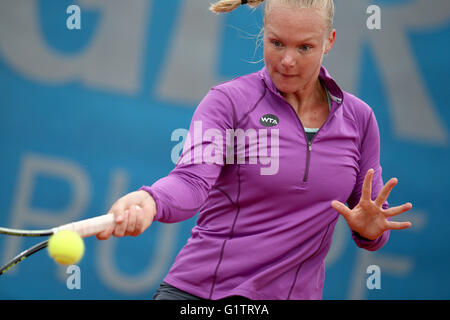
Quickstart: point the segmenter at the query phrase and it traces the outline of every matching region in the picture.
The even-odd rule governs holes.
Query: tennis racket
[[[24,237],[48,237],[62,230],[68,230],[76,232],[82,237],[87,237],[96,235],[102,231],[106,230],[109,226],[114,226],[115,222],[113,214],[106,214],[104,215],[67,224],[50,229],[42,230],[25,230],[6,228],[0,227],[0,234]],[[2,275],[17,264],[33,254],[47,247],[49,239],[47,239],[23,251],[0,268],[0,276]]]

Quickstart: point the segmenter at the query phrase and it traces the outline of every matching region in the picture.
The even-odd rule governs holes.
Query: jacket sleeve
[[[371,111],[370,116],[364,129],[361,141],[360,153],[361,155],[359,165],[360,170],[358,174],[355,186],[347,202],[350,209],[352,209],[358,204],[361,197],[363,181],[368,170],[372,168],[374,169],[374,174],[372,184],[372,193],[371,197],[374,201],[384,185],[382,177],[382,169],[380,165],[380,139],[379,130],[376,118],[372,110]],[[352,238],[358,247],[371,251],[376,251],[385,245],[389,238],[390,230],[387,230],[378,238],[374,240],[370,240],[362,237],[356,232],[352,230]],[[385,209],[389,208],[389,204],[386,200],[382,206]]]
[[[196,109],[191,121],[189,131],[185,139],[182,153],[175,167],[167,176],[160,179],[150,186],[144,186],[139,189],[147,191],[155,200],[157,211],[154,220],[167,223],[173,223],[189,219],[194,216],[205,202],[211,189],[219,176],[226,161],[226,130],[234,128],[234,106],[231,101],[222,91],[211,89]]]

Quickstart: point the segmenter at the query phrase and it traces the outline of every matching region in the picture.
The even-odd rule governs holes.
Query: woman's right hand
[[[108,240],[112,234],[116,237],[131,236],[137,236],[144,232],[151,224],[156,214],[156,204],[152,196],[147,192],[143,190],[140,190],[127,194],[115,202],[109,211],[109,214],[114,214],[116,223],[114,227],[111,227],[96,235],[99,240]]]

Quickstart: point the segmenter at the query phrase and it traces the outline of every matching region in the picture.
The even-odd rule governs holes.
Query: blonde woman
[[[214,132],[215,139],[205,139],[192,145],[186,144],[180,161],[169,175],[118,200],[110,210],[116,216],[117,226],[98,235],[99,239],[141,234],[153,221],[172,223],[190,218],[200,211],[197,224],[154,297],[158,299],[219,299],[234,297],[263,300],[288,299],[321,299],[324,282],[324,261],[331,244],[333,231],[340,214],[345,218],[357,246],[372,251],[381,248],[388,240],[390,231],[408,228],[411,222],[393,222],[388,219],[411,209],[411,203],[389,208],[387,198],[398,179],[392,178],[383,186],[378,125],[373,111],[366,103],[339,88],[322,64],[323,57],[332,49],[336,36],[333,26],[334,5],[332,0],[266,0],[263,27],[264,59],[265,65],[260,71],[243,76],[213,87],[195,110],[189,133],[192,138],[199,123],[204,131]],[[199,157],[211,151],[229,150],[229,133],[240,131],[248,134],[243,154],[241,149],[231,155],[217,152],[212,162]],[[226,12],[245,4],[255,7],[264,1],[222,0],[211,6],[213,12]],[[278,162],[267,171],[268,160]],[[252,140],[251,133],[263,133]],[[270,152],[260,148],[267,145]],[[235,150],[234,137],[231,146]],[[256,146],[259,154],[253,154]]]

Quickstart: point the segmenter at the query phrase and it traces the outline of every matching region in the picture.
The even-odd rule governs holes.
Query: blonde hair
[[[269,12],[271,3],[274,1],[291,6],[297,8],[313,8],[323,10],[326,12],[327,24],[329,32],[333,29],[334,11],[334,4],[333,0],[266,0],[265,15]],[[213,12],[218,13],[224,13],[232,11],[244,3],[242,0],[219,0],[219,1],[211,5],[209,9]],[[251,8],[255,8],[264,2],[264,0],[247,0],[247,5],[251,7]]]

